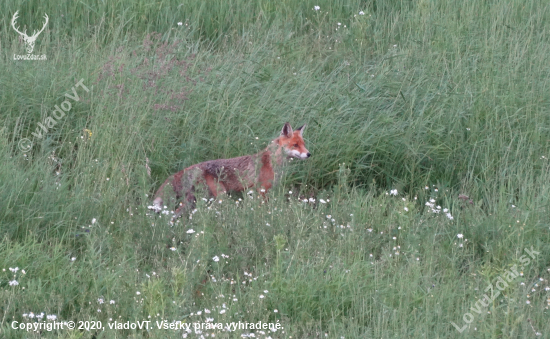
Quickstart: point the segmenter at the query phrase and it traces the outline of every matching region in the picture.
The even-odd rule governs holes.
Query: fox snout
[[[291,151],[287,151],[287,153],[289,156],[303,160],[309,158],[311,155],[312,154],[308,151],[304,152],[300,152],[296,150],[289,150]]]
[[[303,131],[305,128],[305,124],[296,130],[292,130],[289,123],[286,123],[281,131],[281,135],[278,140],[280,145],[282,146],[286,154],[290,157],[301,159],[306,159],[310,157],[311,153],[306,149],[304,140],[303,139]]]

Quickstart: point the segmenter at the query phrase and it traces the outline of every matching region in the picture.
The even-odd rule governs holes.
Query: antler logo
[[[27,53],[30,54],[32,53],[35,45],[36,40],[38,36],[45,28],[47,24],[49,19],[47,15],[46,13],[44,17],[45,18],[45,22],[41,30],[37,32],[33,30],[33,35],[29,37],[26,33],[26,29],[22,32],[17,29],[16,25],[16,21],[18,17],[18,10],[14,15],[12,19],[11,24],[14,30],[22,36],[26,46]]]

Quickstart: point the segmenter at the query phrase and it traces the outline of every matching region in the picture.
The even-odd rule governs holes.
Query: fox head
[[[282,147],[285,153],[290,157],[301,159],[305,159],[311,156],[311,154],[305,147],[305,143],[302,136],[304,129],[306,125],[304,125],[294,131],[292,129],[288,121],[282,128],[281,134],[277,140],[280,147]]]

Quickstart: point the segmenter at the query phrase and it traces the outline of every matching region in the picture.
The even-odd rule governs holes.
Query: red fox
[[[194,193],[196,184],[202,184],[206,186],[211,196],[215,198],[221,192],[233,191],[238,192],[255,187],[264,198],[268,190],[279,181],[283,174],[282,170],[287,161],[292,158],[305,159],[312,155],[305,147],[305,143],[302,136],[305,125],[293,131],[288,121],[283,127],[280,136],[275,139],[263,150],[256,154],[227,159],[220,159],[207,161],[193,165],[169,177],[160,187],[155,195],[152,208],[159,213],[166,203],[172,208],[179,205],[175,212],[173,220],[181,216],[184,212],[194,208],[195,198]]]

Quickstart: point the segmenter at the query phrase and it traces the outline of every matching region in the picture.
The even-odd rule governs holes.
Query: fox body
[[[268,190],[280,180],[283,168],[287,161],[292,158],[305,159],[311,156],[310,152],[305,148],[305,144],[302,136],[305,125],[293,131],[289,123],[285,123],[279,136],[270,143],[267,148],[256,154],[227,159],[220,159],[207,161],[193,165],[169,177],[160,187],[155,195],[152,208],[159,212],[166,203],[172,208],[179,205],[173,218],[179,217],[184,212],[194,208],[195,198],[194,194],[196,184],[203,184],[212,197],[217,197],[218,193],[233,191],[238,192],[255,187],[264,198]]]

